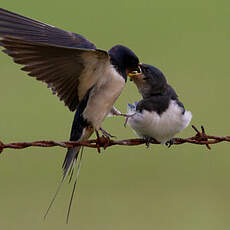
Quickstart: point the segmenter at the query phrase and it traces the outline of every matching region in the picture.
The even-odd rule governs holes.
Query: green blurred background
[[[31,148],[23,150],[5,150],[0,159],[0,229],[88,229],[109,229],[206,230],[221,230],[230,229],[230,144],[221,143],[209,151],[203,147],[186,144],[169,148],[153,145],[148,150],[144,146],[132,147],[111,147],[99,155],[95,150],[85,150],[79,181],[77,195],[74,200],[69,225],[65,225],[65,218],[72,185],[65,184],[45,222],[42,218],[61,177],[61,165],[66,151],[61,148]],[[1,0],[1,7],[70,31],[82,34],[95,43],[98,48],[107,49],[118,43],[126,45],[135,51],[142,62],[155,65],[164,72],[170,84],[174,86],[186,108],[192,111],[193,115],[192,125],[205,125],[208,133],[215,135],[230,135],[229,114],[230,116],[229,101],[230,72],[229,68],[230,50],[229,42],[230,36],[230,1],[205,0],[184,1],[180,0],[150,1],[145,0],[88,1],[30,1],[26,0],[14,1]],[[42,139],[67,140],[69,136],[73,115],[43,84],[29,77],[7,56],[0,53],[0,100],[1,104],[0,127],[0,139],[5,143],[15,141],[33,141]],[[129,128],[123,128],[123,118],[108,118],[102,126],[120,139],[135,137]],[[121,111],[126,111],[126,104],[140,98],[133,84],[130,81],[116,104]],[[179,135],[183,137],[194,135],[190,126]]]

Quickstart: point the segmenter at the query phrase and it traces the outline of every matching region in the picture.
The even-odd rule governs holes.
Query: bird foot
[[[109,139],[110,138],[115,138],[117,137],[112,135],[102,128],[98,129],[102,132],[103,136],[104,136]]]
[[[134,116],[136,113],[132,113],[134,114],[122,114],[120,115],[126,117],[124,124],[124,127],[128,126],[127,125],[128,119]]]
[[[154,142],[159,142],[157,140],[151,137],[145,136],[144,139],[146,142],[145,143],[147,148],[149,148],[151,142],[153,141]]]
[[[96,135],[97,137],[96,142],[96,146],[98,153],[102,153],[101,152],[100,148],[103,147],[105,149],[109,146],[111,142],[110,137],[103,135],[100,137],[98,131],[96,131]]]
[[[172,138],[170,140],[165,143],[165,145],[169,148],[174,144],[175,140],[176,139]]]

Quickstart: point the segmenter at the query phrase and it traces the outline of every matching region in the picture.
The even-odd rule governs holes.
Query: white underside
[[[162,144],[168,141],[172,138],[178,133],[188,126],[192,118],[192,115],[190,111],[186,111],[182,115],[182,109],[173,99],[170,104],[168,109],[160,115],[155,112],[150,112],[143,109],[142,113],[136,112],[134,116],[130,117],[127,124],[132,127],[136,134],[141,137],[151,137],[162,143]],[[130,114],[134,113],[134,108],[130,109],[129,107],[128,112]]]
[[[97,131],[101,126],[101,124],[105,118],[109,113],[111,111],[112,107],[116,100],[119,96],[122,90],[125,85],[125,81],[123,77],[116,71],[112,65],[108,65],[104,70],[104,71],[91,92],[91,95],[87,104],[87,108],[84,110],[83,115],[93,126]]]

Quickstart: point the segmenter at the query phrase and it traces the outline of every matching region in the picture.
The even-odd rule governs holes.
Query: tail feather
[[[80,147],[70,148],[68,149],[63,165],[63,176],[61,181],[54,195],[46,212],[44,216],[44,220],[46,218],[62,186],[64,181],[66,178],[69,172],[71,173],[69,182],[70,180],[71,182],[73,170],[76,162],[77,162],[79,154],[81,147],[79,146]],[[76,140],[86,140],[90,137],[93,132],[94,131],[90,128],[89,130],[87,127],[82,130],[82,132],[81,137],[78,139]],[[73,197],[74,194],[77,181],[77,177],[76,179],[71,197],[70,203],[67,216],[67,223],[68,221],[69,215]],[[77,172],[77,176],[78,178],[80,167],[80,165],[78,165]],[[82,157],[82,152],[80,157],[79,164],[80,164]]]
[[[79,158],[78,157],[79,152],[80,148],[81,147],[76,147],[74,148],[68,148],[68,151],[67,151],[65,159],[62,166],[63,170],[63,177],[67,177],[66,176],[73,166],[75,159]]]
[[[87,104],[88,99],[89,95],[91,89],[90,89],[79,105],[75,115],[71,130],[70,141],[84,141],[88,140],[94,131],[93,127],[91,126],[83,116],[83,112]],[[46,212],[44,217],[45,219],[47,215],[54,202],[57,195],[60,190],[63,183],[69,172],[70,172],[70,182],[73,175],[73,172],[75,164],[78,160],[79,152],[82,146],[78,146],[73,148],[68,148],[62,167],[63,169],[63,176],[61,181],[56,191]],[[67,216],[67,223],[69,217],[72,201],[75,191],[80,168],[80,164],[82,159],[82,153],[81,151],[79,162],[77,169],[77,173],[75,182],[69,205]]]
[[[68,172],[69,176],[69,184],[71,182],[74,172],[76,164],[76,158],[75,158],[70,169],[69,170],[69,174]]]
[[[44,216],[44,220],[45,220],[54,202],[57,196],[57,195],[59,192],[61,188],[65,178],[63,177],[54,195],[46,211]]]
[[[66,222],[67,224],[69,220],[70,212],[71,208],[73,199],[76,189],[76,187],[79,175],[80,169],[81,164],[83,155],[83,147],[80,155],[78,166],[77,169],[77,173],[73,188],[69,204],[68,209],[67,215],[66,218]],[[72,177],[73,173],[72,175],[71,173],[71,179]]]
[[[62,186],[64,181],[65,181],[66,177],[67,176],[69,171],[73,166],[73,165],[77,160],[79,154],[80,148],[81,147],[76,147],[78,148],[69,148],[66,155],[66,159],[63,164],[64,165],[63,170],[64,168],[62,180],[61,181],[47,209],[44,216],[44,218],[45,220],[51,208],[52,207],[55,200]],[[70,181],[72,177],[72,175],[71,174]],[[68,154],[68,158],[67,156]],[[82,156],[81,157],[82,159]],[[79,172],[78,173],[79,175]]]

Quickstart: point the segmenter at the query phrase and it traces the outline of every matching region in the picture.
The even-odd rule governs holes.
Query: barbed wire
[[[80,146],[88,147],[92,148],[96,148],[100,150],[101,147],[105,149],[108,147],[116,145],[125,146],[135,146],[139,145],[144,144],[148,145],[149,143],[154,144],[160,144],[159,142],[153,139],[147,140],[138,138],[132,139],[116,140],[103,136],[102,136],[97,139],[82,142],[74,141],[66,141],[60,142],[49,140],[45,140],[30,142],[17,142],[6,144],[0,141],[0,154],[5,148],[18,149],[22,149],[33,146],[40,147],[52,147],[57,146],[66,148]],[[201,132],[196,127],[192,125],[192,127],[196,133],[194,136],[186,138],[174,138],[173,145],[178,145],[187,143],[199,145],[205,145],[209,150],[211,149],[210,145],[215,144],[222,142],[230,142],[230,136],[222,136],[224,137],[219,136],[207,135],[203,126],[201,126]]]

